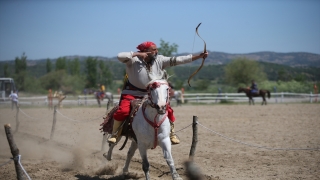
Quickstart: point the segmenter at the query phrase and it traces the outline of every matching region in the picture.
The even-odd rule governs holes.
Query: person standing
[[[12,105],[12,109],[13,111],[15,105],[16,109],[18,109],[18,93],[17,95],[16,90],[14,90],[13,93],[10,94],[9,97],[11,99]]]
[[[124,87],[121,94],[118,110],[114,113],[113,117],[114,121],[112,135],[108,140],[109,143],[116,143],[118,137],[121,133],[122,129],[118,130],[123,121],[129,116],[130,110],[130,101],[134,99],[140,99],[147,95],[146,86],[151,79],[149,78],[149,74],[162,74],[165,68],[178,65],[183,64],[189,63],[197,59],[204,58],[208,57],[208,51],[195,56],[191,55],[183,56],[171,57],[167,57],[162,55],[158,55],[158,50],[156,44],[150,41],[146,41],[137,46],[138,52],[122,52],[118,54],[118,60],[126,65],[126,71],[127,79],[125,82]],[[174,132],[174,123],[175,119],[172,109],[169,104],[168,109],[168,117],[170,121],[171,126],[170,135],[170,139],[172,144],[179,144],[180,140],[176,136]]]
[[[53,108],[53,100],[52,91],[50,88],[48,91],[48,108],[51,109]]]
[[[314,88],[315,102],[317,102],[318,94],[318,89],[316,83],[314,83],[314,87],[312,88]]]

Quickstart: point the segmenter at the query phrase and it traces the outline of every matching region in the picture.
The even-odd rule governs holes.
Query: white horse
[[[99,107],[101,107],[101,100],[106,99],[108,99],[107,107],[107,111],[111,105],[112,107],[113,105],[113,94],[110,92],[105,92],[103,97],[102,99],[99,95],[100,91],[96,91],[95,93],[94,91],[94,95],[98,103]]]
[[[123,168],[123,173],[129,172],[129,165],[132,158],[136,150],[139,149],[140,155],[142,159],[142,168],[145,174],[146,180],[150,180],[149,171],[149,164],[147,156],[147,150],[155,148],[158,144],[162,149],[164,157],[167,163],[170,168],[170,171],[174,180],[182,180],[176,170],[172,156],[171,151],[171,142],[169,137],[170,131],[170,124],[169,120],[167,116],[167,107],[170,101],[169,98],[169,86],[167,80],[161,79],[158,77],[152,77],[151,75],[152,80],[148,83],[147,87],[148,95],[148,99],[144,101],[138,110],[134,118],[132,123],[132,127],[137,139],[136,143],[133,139],[129,149],[124,167]],[[108,153],[104,155],[108,160],[111,160],[112,152],[115,144],[110,145]]]
[[[176,106],[181,106],[183,102],[182,103],[183,99],[182,93],[179,89],[178,91],[174,91],[174,94],[173,99],[177,100],[176,101]]]

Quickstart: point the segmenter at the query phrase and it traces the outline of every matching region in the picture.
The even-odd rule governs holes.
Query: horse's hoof
[[[177,174],[175,175],[173,175],[173,180],[184,180]]]
[[[109,158],[107,153],[104,153],[103,156],[109,161],[113,160],[112,159],[110,156]]]

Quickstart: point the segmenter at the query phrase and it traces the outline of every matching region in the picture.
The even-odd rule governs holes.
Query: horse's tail
[[[268,90],[267,89],[268,99],[270,99],[271,95],[270,91]]]

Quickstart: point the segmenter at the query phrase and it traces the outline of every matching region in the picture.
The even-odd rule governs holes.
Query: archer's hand
[[[205,53],[201,53],[199,56],[202,58],[207,58],[208,54],[207,50]]]
[[[151,53],[149,52],[135,52],[134,54],[133,52],[133,57],[137,56],[138,57],[142,59],[145,59],[149,56],[147,55]]]
[[[198,55],[196,55],[192,57],[192,61],[202,58],[202,59],[207,57],[208,56],[208,52],[207,51],[204,53],[202,53]]]

